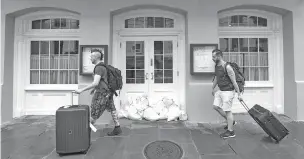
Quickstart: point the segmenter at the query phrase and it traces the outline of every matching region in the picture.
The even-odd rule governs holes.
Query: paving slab
[[[145,159],[143,152],[146,145],[157,140],[169,140],[174,142],[181,146],[183,150],[183,155],[182,159],[275,159],[304,159],[304,123],[291,121],[286,117],[278,115],[283,124],[290,130],[290,134],[279,143],[275,143],[248,115],[240,115],[236,117],[237,123],[234,127],[236,135],[236,138],[226,139],[222,139],[219,135],[224,131],[225,122],[209,123],[195,123],[176,121],[168,122],[164,120],[152,122],[148,121],[134,121],[126,119],[121,119],[120,121],[123,132],[120,136],[110,137],[106,135],[107,132],[112,131],[114,126],[113,122],[100,124],[96,125],[98,132],[91,132],[91,138],[92,144],[87,154],[75,154],[60,157],[55,150],[55,116],[28,116],[16,119],[12,123],[4,125],[1,129],[2,159],[20,159],[26,158],[29,159],[94,159],[105,158],[109,159],[113,158],[126,159]]]

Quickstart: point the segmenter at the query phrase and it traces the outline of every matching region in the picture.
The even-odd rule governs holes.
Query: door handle
[[[146,80],[148,80],[148,73],[146,73]]]
[[[152,74],[151,72],[151,78],[153,81],[154,76],[153,72]]]
[[[153,66],[153,59],[150,60],[150,65]]]

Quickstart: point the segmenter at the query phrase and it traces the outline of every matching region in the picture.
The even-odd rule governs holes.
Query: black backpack
[[[108,85],[108,87],[112,93],[113,92],[116,96],[118,96],[116,92],[117,90],[121,90],[123,85],[122,77],[121,72],[120,70],[110,65],[105,65],[107,64],[99,63],[101,64],[97,64],[94,68],[94,73],[95,71],[96,66],[103,66],[105,67],[107,71],[107,75],[108,83],[105,82],[103,78],[102,80]]]
[[[224,69],[226,73],[227,77],[228,76],[227,69],[226,70],[227,65],[230,65],[233,69],[235,73],[236,81],[238,85],[240,92],[241,93],[243,93],[244,92],[245,80],[244,74],[241,72],[239,67],[238,64],[237,64],[234,62],[226,62]]]

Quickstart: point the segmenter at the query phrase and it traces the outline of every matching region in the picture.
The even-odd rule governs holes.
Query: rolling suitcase
[[[287,128],[268,110],[257,104],[255,104],[250,110],[248,107],[245,103],[244,101],[240,101],[242,105],[243,105],[250,115],[260,126],[264,131],[278,143],[279,142],[286,136],[290,133],[289,132]]]
[[[63,155],[73,153],[85,153],[87,152],[89,148],[91,143],[90,138],[91,140],[91,131],[89,119],[90,118],[89,107],[88,105],[73,105],[73,92],[72,95],[72,105],[68,106],[63,106],[57,109],[56,114],[56,151],[60,156]]]

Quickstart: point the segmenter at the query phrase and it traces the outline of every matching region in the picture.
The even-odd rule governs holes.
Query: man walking
[[[234,120],[233,115],[231,111],[232,106],[234,97],[235,95],[235,90],[238,94],[238,99],[242,101],[242,99],[238,85],[236,81],[235,73],[232,67],[226,63],[223,59],[223,54],[221,50],[217,49],[216,49],[212,51],[213,62],[214,61],[216,65],[215,68],[215,78],[213,82],[212,93],[214,97],[214,101],[213,106],[216,111],[222,116],[226,119],[227,124],[226,128],[225,126],[226,131],[220,135],[222,138],[226,138],[235,137],[235,134],[233,130],[233,125],[237,124]],[[219,88],[219,90],[215,92],[215,88],[217,84]]]
[[[118,114],[115,107],[113,97],[113,92],[110,91],[107,84],[108,83],[107,70],[104,66],[97,65],[104,62],[102,62],[103,58],[103,55],[101,51],[97,49],[93,49],[91,52],[91,62],[95,65],[94,74],[93,72],[94,81],[89,85],[81,89],[75,90],[77,91],[74,92],[79,94],[85,91],[92,89],[91,94],[94,94],[92,99],[91,108],[91,123],[94,124],[98,118],[102,115],[106,108],[111,113],[115,126],[114,130],[113,131],[108,133],[109,136],[119,135],[122,131],[120,127],[119,121],[118,118]]]

